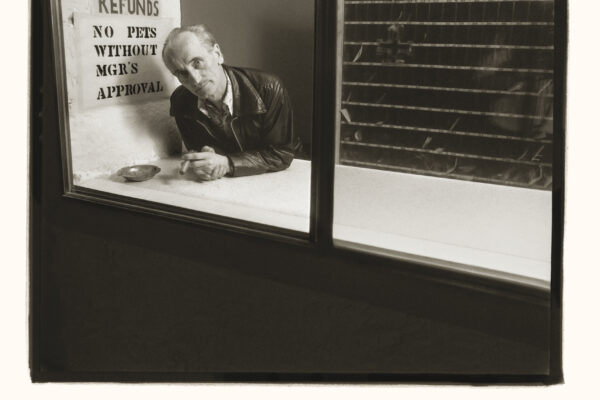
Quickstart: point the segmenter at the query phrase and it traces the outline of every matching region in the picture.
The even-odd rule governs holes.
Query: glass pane
[[[94,190],[93,196],[117,195],[118,202],[127,203],[132,199],[150,201],[157,210],[163,205],[188,211],[195,211],[303,232],[309,230],[310,178],[310,153],[312,115],[314,3],[268,0],[209,1],[175,0],[116,2],[77,0],[55,0],[55,13],[59,44],[58,73],[64,78],[65,128],[63,133],[68,186],[70,192]],[[199,25],[205,26],[172,31],[175,27]],[[293,49],[283,43],[295,43]]]
[[[550,274],[551,203],[553,136],[554,1],[507,1],[489,0],[467,1],[359,1],[339,1],[339,21],[343,28],[338,39],[338,148],[335,184],[334,237],[340,245],[366,245],[372,250],[446,266],[548,286]]]

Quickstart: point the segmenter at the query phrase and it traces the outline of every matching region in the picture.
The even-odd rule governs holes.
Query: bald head
[[[176,76],[184,87],[201,99],[207,99],[214,102],[221,100],[225,92],[227,81],[222,65],[224,61],[219,45],[215,42],[214,37],[200,24],[199,26],[176,28],[170,33],[165,43],[162,54],[164,63],[174,76]]]
[[[163,61],[168,68],[168,58],[170,55],[172,43],[181,35],[187,33],[193,34],[198,40],[201,43],[208,49],[213,48],[217,43],[212,33],[207,30],[204,25],[195,25],[191,26],[186,26],[175,28],[170,32],[165,41],[162,54]]]

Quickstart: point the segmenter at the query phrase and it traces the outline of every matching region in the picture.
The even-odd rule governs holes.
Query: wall
[[[237,66],[253,67],[275,73],[282,79],[288,90],[294,107],[294,126],[296,134],[306,143],[311,143],[313,91],[314,0],[182,0],[182,25],[204,24],[214,34],[224,53],[226,63]]]
[[[169,96],[154,101],[145,101],[134,104],[123,104],[85,109],[80,109],[77,99],[77,92],[80,82],[80,75],[78,65],[81,54],[78,49],[73,16],[74,12],[91,14],[96,1],[84,0],[62,0],[62,21],[64,40],[65,61],[67,68],[66,79],[67,83],[72,165],[75,183],[103,174],[114,172],[123,166],[151,161],[168,155],[180,150],[180,141],[174,121],[169,115]],[[175,26],[180,23],[180,9],[179,0],[161,0],[161,18],[173,18]]]

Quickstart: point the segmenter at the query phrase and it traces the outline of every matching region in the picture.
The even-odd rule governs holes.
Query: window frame
[[[304,232],[215,214],[208,211],[198,211],[158,202],[146,200],[88,188],[74,184],[73,177],[69,113],[67,101],[67,84],[62,11],[62,0],[50,0],[51,25],[53,36],[53,48],[55,75],[57,82],[57,99],[59,122],[64,197],[122,209],[146,213],[181,221],[194,223],[206,227],[212,227],[229,232],[237,232],[280,241],[307,245],[310,241],[311,225],[308,232]],[[313,89],[317,88],[317,81],[313,78]],[[316,63],[313,61],[313,73],[316,73]],[[315,0],[315,9],[320,0]],[[311,174],[315,167],[311,165]],[[313,218],[309,214],[309,222]]]
[[[338,147],[338,137],[336,107],[339,70],[338,53],[339,17],[340,10],[337,0],[314,0],[315,14],[313,76],[313,113],[312,128],[309,233],[301,232],[182,208],[84,188],[73,184],[70,154],[70,142],[68,112],[66,101],[66,81],[60,0],[50,0],[55,75],[57,82],[57,98],[62,158],[63,197],[71,200],[82,201],[155,216],[185,223],[193,223],[202,228],[251,236],[265,240],[288,243],[299,246],[322,256],[344,260],[348,258],[357,259],[367,264],[378,265],[401,270],[409,275],[489,292],[507,293],[529,297],[535,302],[548,299],[561,288],[564,203],[565,96],[566,70],[566,0],[555,0],[554,131],[554,151],[552,197],[552,258],[550,290],[512,281],[445,268],[430,262],[417,262],[335,245],[333,238],[334,193],[333,186]]]

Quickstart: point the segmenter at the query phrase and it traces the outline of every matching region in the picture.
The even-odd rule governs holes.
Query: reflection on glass
[[[334,236],[340,244],[358,243],[406,257],[418,255],[420,259],[486,273],[492,270],[523,277],[536,284],[546,285],[549,280],[553,129],[553,1],[340,1],[339,5],[343,31],[339,38],[339,68],[338,165],[336,171]]]
[[[123,7],[111,3],[85,0],[56,1],[62,14],[61,22],[68,115],[67,158],[73,187],[88,189],[299,231],[308,232],[310,195],[310,148],[312,117],[312,80],[313,4],[302,4],[302,19],[286,24],[288,12],[284,3],[272,0],[256,1],[257,14],[243,12],[243,3],[202,2],[163,0],[149,7]],[[273,44],[287,35],[299,40],[298,52],[283,51]],[[130,179],[123,171],[147,171],[154,173],[143,179]],[[266,32],[267,28],[280,30],[279,38]],[[303,63],[294,62],[300,54]],[[267,21],[277,21],[273,28]]]

